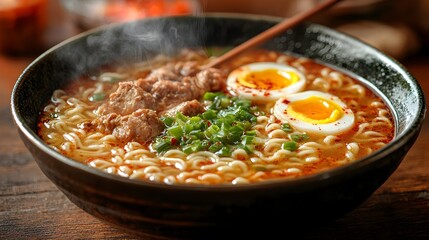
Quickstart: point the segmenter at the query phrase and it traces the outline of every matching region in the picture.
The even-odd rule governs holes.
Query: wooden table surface
[[[0,55],[0,211],[0,239],[137,239],[137,237],[126,233],[89,215],[69,201],[42,173],[18,136],[10,111],[10,93],[14,83],[21,72],[33,59],[29,58],[13,58]],[[335,221],[316,229],[310,229],[304,233],[302,238],[309,239],[429,239],[429,118],[427,118],[422,129],[420,136],[399,167],[393,174],[369,199],[356,209]],[[402,62],[418,80],[421,84],[425,92],[429,97],[429,56],[417,56]]]

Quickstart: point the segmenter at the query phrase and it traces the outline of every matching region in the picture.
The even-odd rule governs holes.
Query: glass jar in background
[[[0,51],[10,55],[21,55],[40,54],[44,49],[44,43],[43,34],[46,28],[47,22],[47,0],[0,0]]]
[[[194,14],[199,12],[200,10],[198,1],[194,0],[94,0],[90,1],[82,0],[60,0],[64,8],[75,22],[78,28],[84,31],[104,24],[128,21],[150,17],[174,15]]]

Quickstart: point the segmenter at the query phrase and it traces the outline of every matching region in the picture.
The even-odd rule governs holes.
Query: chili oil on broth
[[[358,160],[379,149],[392,140],[394,136],[394,128],[393,117],[385,103],[369,89],[352,77],[309,59],[266,50],[259,49],[238,57],[221,68],[226,74],[243,65],[258,62],[275,62],[289,65],[297,69],[305,76],[307,81],[304,91],[313,90],[329,93],[339,97],[354,113],[355,123],[350,131],[337,135],[324,135],[302,132],[295,129],[284,130],[284,125],[271,111],[276,102],[272,101],[256,105],[264,114],[256,117],[256,122],[252,128],[256,135],[253,141],[254,149],[250,152],[240,148],[235,149],[230,156],[221,156],[209,151],[201,151],[188,154],[178,149],[171,149],[159,154],[151,148],[151,142],[120,142],[114,135],[94,130],[88,131],[84,124],[98,117],[96,109],[118,88],[118,83],[122,81],[130,81],[147,76],[154,67],[161,66],[169,61],[196,60],[201,65],[211,60],[190,50],[175,60],[162,55],[149,63],[136,64],[132,67],[121,67],[101,71],[100,75],[89,77],[83,76],[64,89],[59,89],[54,92],[50,101],[41,113],[38,128],[39,136],[52,148],[70,158],[106,172],[133,179],[142,179],[169,184],[185,183],[196,184],[243,184],[283,178],[294,178],[317,173]],[[292,135],[307,136],[305,140],[297,141],[297,150],[287,150],[282,146],[287,142],[291,142]]]

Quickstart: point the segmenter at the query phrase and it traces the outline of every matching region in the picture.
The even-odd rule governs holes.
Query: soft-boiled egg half
[[[283,122],[288,122],[291,126],[300,131],[308,133],[313,133],[321,135],[331,135],[344,133],[353,127],[355,120],[354,114],[350,108],[336,96],[331,94],[318,91],[306,91],[298,93],[285,96],[277,100],[273,109],[273,114]]]
[[[283,96],[301,91],[304,89],[306,82],[305,76],[297,69],[287,65],[273,62],[257,62],[242,66],[232,71],[227,78],[227,84],[229,91],[233,94],[243,98],[255,101],[274,101]]]

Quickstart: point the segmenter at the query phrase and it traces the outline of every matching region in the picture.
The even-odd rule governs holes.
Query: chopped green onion
[[[173,117],[166,116],[162,116],[164,117],[161,117],[161,119],[165,125],[165,126],[170,127],[172,126],[175,120]]]
[[[203,113],[202,114],[202,118],[206,120],[212,120],[216,118],[217,116],[217,115],[216,111],[212,110],[208,110]]]
[[[184,122],[186,122],[188,119],[188,117],[187,117],[180,112],[177,112],[176,114],[176,118]]]
[[[309,135],[305,134],[291,134],[290,136],[291,140],[295,141],[296,142],[301,142],[309,139]]]
[[[239,147],[241,148],[247,152],[249,154],[253,153],[253,147],[250,145],[244,145]]]
[[[286,150],[293,151],[297,150],[299,146],[298,146],[297,142],[293,141],[287,141],[289,142],[284,142],[282,145],[282,149]]]
[[[176,125],[177,126],[173,126],[167,129],[167,134],[174,137],[178,139],[179,138],[183,135],[183,130],[182,126]]]
[[[220,107],[225,108],[229,106],[230,104],[230,99],[228,98],[220,98]]]
[[[206,111],[196,116],[188,117],[179,112],[173,117],[163,116],[161,118],[166,128],[163,134],[155,139],[152,148],[156,150],[158,153],[162,153],[169,149],[174,148],[180,149],[187,154],[203,150],[212,152],[220,156],[230,156],[235,149],[240,148],[249,153],[253,152],[255,143],[254,138],[257,132],[251,129],[256,123],[256,116],[251,112],[259,110],[251,105],[249,100],[244,100],[234,97],[230,97],[222,93],[207,92],[203,97],[207,104]],[[176,142],[172,143],[168,138],[173,138]]]
[[[188,154],[199,151],[203,150],[204,148],[203,144],[201,140],[197,139],[190,144],[183,146],[182,150],[187,154]]]
[[[192,148],[192,146],[190,145],[186,145],[182,147],[182,150],[184,153],[189,155],[189,154],[193,153]]]
[[[211,125],[211,126],[207,128],[204,132],[204,133],[208,139],[209,138],[210,138],[214,136],[218,133],[220,129],[219,126],[215,125]]]
[[[246,131],[246,133],[244,133],[248,136],[256,136],[256,131],[254,130],[250,130],[252,131]]]
[[[221,157],[224,157],[231,156],[232,151],[231,150],[228,146],[225,146],[223,147],[218,151],[215,153]]]
[[[216,142],[209,147],[208,150],[211,152],[216,152],[220,150],[223,146],[224,145],[220,142],[218,141]]]
[[[243,135],[242,138],[242,142],[240,142],[244,145],[248,145],[253,143],[254,137],[255,136],[251,136]]]
[[[213,101],[215,98],[216,97],[221,95],[221,93],[210,92],[206,92],[203,97],[204,101],[205,100]]]
[[[289,123],[284,123],[281,125],[281,129],[286,132],[292,132],[293,130],[290,125]]]
[[[159,138],[158,137],[152,145],[152,147],[158,152],[164,152],[172,148],[172,144],[173,140],[172,140],[173,138],[166,136],[168,137]]]

